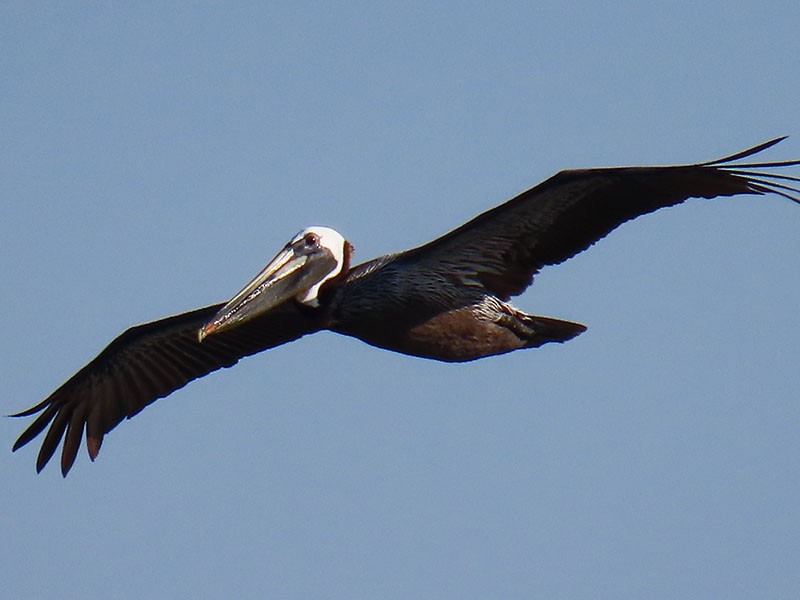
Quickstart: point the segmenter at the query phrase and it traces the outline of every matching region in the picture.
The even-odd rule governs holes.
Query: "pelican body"
[[[463,362],[527,347],[535,347],[551,341],[565,341],[585,330],[584,325],[524,314],[486,290],[479,282],[456,272],[421,271],[413,280],[408,277],[416,261],[412,253],[382,257],[351,270],[349,266],[354,247],[337,232],[327,227],[314,226],[300,231],[264,269],[205,325],[198,331],[198,341],[238,326],[287,302],[297,311],[294,319],[305,320],[309,331],[328,330],[357,338],[371,345],[411,355],[451,362]]]
[[[14,444],[15,452],[48,427],[37,460],[37,472],[46,465],[63,439],[61,470],[64,477],[72,467],[85,433],[89,457],[95,460],[105,435],[122,421],[189,382],[243,358],[321,330],[334,331],[395,352],[447,362],[462,362],[571,339],[587,329],[582,324],[523,313],[508,303],[511,297],[521,294],[543,267],[560,263],[582,251],[626,221],[694,197],[777,194],[800,204],[800,177],[774,173],[770,169],[800,165],[800,160],[748,163],[737,162],[781,142],[783,137],[721,159],[704,163],[662,167],[628,167],[564,171],[426,245],[350,267],[354,247],[339,233],[327,227],[309,227],[296,234],[252,281],[229,301],[134,327],[120,335],[94,359],[37,406],[12,416],[38,415]]]

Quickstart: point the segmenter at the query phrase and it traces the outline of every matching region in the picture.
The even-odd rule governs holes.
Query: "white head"
[[[302,243],[306,246],[328,252],[335,261],[334,268],[320,280],[303,293],[297,296],[297,301],[310,306],[319,306],[318,293],[323,284],[339,275],[344,267],[345,261],[345,248],[347,243],[344,237],[336,231],[330,228],[322,226],[312,226],[304,229],[296,234],[286,246],[293,247]]]
[[[315,307],[320,306],[319,293],[322,285],[341,274],[349,261],[351,248],[344,238],[335,230],[325,227],[314,226],[306,228],[294,236],[254,279],[249,283],[231,300],[199,331],[199,339],[250,320],[292,298],[305,305]]]

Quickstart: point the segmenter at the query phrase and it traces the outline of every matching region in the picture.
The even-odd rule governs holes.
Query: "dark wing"
[[[800,160],[767,163],[737,164],[733,162],[760,152],[784,139],[779,138],[728,157],[711,162],[680,166],[611,168],[564,171],[505,203],[480,215],[452,232],[428,244],[391,257],[390,265],[418,281],[433,272],[456,274],[466,285],[478,285],[505,300],[521,293],[531,284],[533,277],[542,267],[559,263],[584,250],[623,223],[661,208],[679,204],[691,197],[710,198],[743,194],[778,194],[800,203],[800,188],[780,182],[800,182],[800,178],[760,171],[765,169],[800,165]],[[356,267],[354,276],[362,275]]]
[[[220,368],[233,366],[239,359],[294,340],[318,329],[308,317],[301,313],[293,302],[287,302],[247,324],[205,338],[202,343],[198,342],[198,330],[214,316],[223,304],[212,306],[130,328],[114,340],[95,358],[42,402],[30,409],[12,416],[19,417],[42,412],[13,445],[14,451],[28,443],[49,425],[37,459],[37,471],[41,471],[54,454],[60,441],[64,438],[61,465],[62,475],[66,475],[74,463],[85,428],[89,456],[93,461],[99,452],[104,436],[124,419],[133,417],[148,405],[192,381]]]

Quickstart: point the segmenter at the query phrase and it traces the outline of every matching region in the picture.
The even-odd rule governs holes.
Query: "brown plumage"
[[[233,301],[130,328],[39,405],[13,416],[38,416],[13,445],[17,451],[49,426],[37,459],[37,471],[47,464],[63,438],[61,469],[65,477],[73,464],[85,431],[90,459],[95,460],[106,433],[156,400],[213,370],[234,365],[239,359],[324,329],[356,337],[372,345],[408,354],[447,361],[464,361],[570,339],[585,330],[584,325],[521,313],[506,302],[525,290],[542,267],[558,264],[589,247],[624,222],[661,208],[676,205],[691,197],[711,198],[744,194],[777,194],[799,203],[798,177],[763,170],[800,165],[800,160],[732,165],[779,142],[782,137],[720,160],[684,166],[614,168],[564,171],[427,245],[349,268],[352,247],[342,239],[338,248],[322,241],[341,238],[326,228],[310,228],[298,234],[282,252],[297,264],[280,276],[284,282],[296,277],[299,287],[282,289],[279,303],[254,310],[282,282],[258,279]],[[315,265],[314,279],[299,274]]]

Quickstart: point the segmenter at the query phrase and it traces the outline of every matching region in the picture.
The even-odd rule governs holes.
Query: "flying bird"
[[[37,416],[12,447],[15,452],[47,428],[36,462],[37,471],[43,470],[62,440],[61,471],[65,477],[73,465],[84,434],[90,460],[97,458],[105,434],[158,399],[215,370],[233,366],[240,359],[324,329],[357,338],[373,346],[420,357],[457,363],[572,339],[587,329],[582,324],[523,313],[508,302],[525,290],[542,267],[559,264],[586,249],[626,221],[694,197],[711,199],[720,196],[777,194],[800,204],[800,177],[774,173],[773,169],[800,165],[800,160],[739,163],[783,140],[779,138],[721,159],[680,166],[603,168],[564,171],[439,238],[419,247],[351,267],[353,247],[340,233],[326,227],[308,227],[293,237],[253,280],[228,302],[132,327],[116,338],[96,357],[39,404],[12,417]]]

